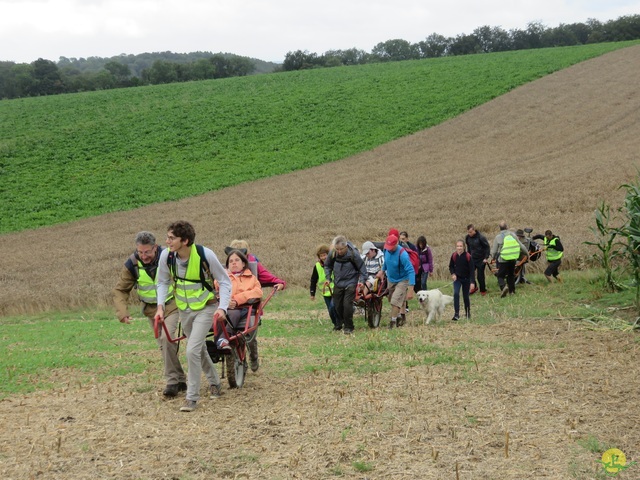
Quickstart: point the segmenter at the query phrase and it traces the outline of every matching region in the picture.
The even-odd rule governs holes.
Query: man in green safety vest
[[[555,278],[557,282],[562,282],[559,276],[559,269],[563,255],[564,249],[559,237],[553,234],[551,230],[546,230],[544,235],[536,235],[531,238],[536,239],[544,239],[544,249],[546,253],[546,257],[548,262],[548,266],[545,270],[544,274],[548,281],[552,283],[552,278]]]
[[[157,310],[156,286],[158,261],[163,248],[157,245],[155,236],[147,231],[140,231],[135,238],[135,251],[127,260],[122,268],[118,282],[113,291],[113,300],[117,317],[121,323],[130,324],[132,319],[128,306],[131,291],[135,289],[142,304],[142,313],[148,318],[152,329],[154,324],[154,316]],[[166,386],[162,394],[167,397],[174,397],[187,389],[186,377],[178,357],[178,344],[169,342],[162,330],[157,340],[163,360]],[[173,289],[169,289],[165,312],[165,322],[170,335],[175,338],[179,320],[178,310],[173,295]]]
[[[494,238],[490,254],[490,257],[496,260],[498,268],[497,276],[502,298],[509,294],[515,294],[515,267],[520,254],[528,255],[527,249],[518,239],[515,233],[508,230],[506,221],[501,221],[499,225],[500,231],[498,235]],[[505,276],[506,278],[506,286],[505,283]]]
[[[176,221],[169,225],[167,232],[167,248],[162,252],[158,264],[157,310],[155,318],[160,324],[164,321],[167,307],[166,301],[170,287],[174,289],[174,295],[184,333],[187,337],[186,354],[188,363],[187,390],[185,402],[179,411],[190,412],[196,409],[197,402],[200,398],[200,382],[204,364],[206,366],[205,373],[210,383],[209,388],[210,400],[220,396],[220,379],[206,348],[206,338],[216,317],[225,316],[231,297],[231,282],[224,268],[213,251],[208,248],[194,243],[196,233],[192,225],[185,221]],[[219,283],[218,300],[213,292],[213,280]]]

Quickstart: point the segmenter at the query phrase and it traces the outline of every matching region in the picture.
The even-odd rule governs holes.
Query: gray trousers
[[[180,311],[180,319],[184,332],[187,337],[186,355],[188,364],[188,385],[186,397],[187,400],[196,401],[200,398],[200,388],[201,374],[203,371],[208,380],[210,385],[220,385],[220,378],[213,362],[208,354],[205,341],[213,322],[213,317],[218,305],[207,305],[203,310],[193,311],[189,309]]]
[[[182,382],[186,382],[186,376],[178,357],[178,343],[173,343],[169,342],[162,327],[161,327],[157,341],[163,361],[164,367],[164,374],[167,385],[173,385]],[[169,335],[175,339],[178,330],[179,314],[177,310],[164,319]],[[153,317],[149,317],[150,324],[153,330],[154,322]]]

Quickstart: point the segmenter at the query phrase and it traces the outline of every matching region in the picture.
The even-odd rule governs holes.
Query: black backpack
[[[204,246],[196,244],[196,250],[200,258],[200,282],[209,292],[213,292],[214,290],[213,286],[210,280],[211,278],[210,266],[206,258],[204,251]],[[167,259],[167,264],[174,279],[193,281],[193,282],[198,280],[182,278],[177,276],[176,260],[174,252],[169,252]]]

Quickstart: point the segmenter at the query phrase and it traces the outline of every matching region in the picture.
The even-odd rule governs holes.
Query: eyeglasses
[[[139,257],[140,256],[150,256],[155,254],[155,247],[151,249],[146,251],[135,250]]]
[[[167,235],[166,238],[167,240],[172,241],[173,241],[179,238],[180,237],[176,237],[172,235]]]

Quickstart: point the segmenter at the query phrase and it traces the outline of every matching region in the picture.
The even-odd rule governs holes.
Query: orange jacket
[[[250,269],[246,268],[240,275],[235,275],[227,270],[232,286],[232,293],[231,298],[236,301],[238,305],[242,305],[246,303],[251,299],[261,299],[263,294],[259,281],[252,273]],[[218,283],[216,280],[215,285],[216,291],[218,288]]]

